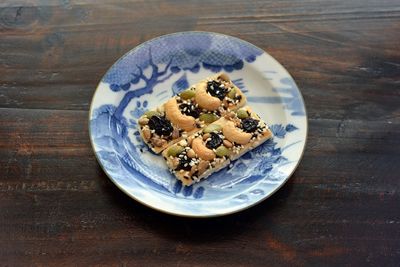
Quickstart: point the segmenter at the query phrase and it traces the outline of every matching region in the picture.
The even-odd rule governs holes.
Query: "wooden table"
[[[9,0],[0,2],[0,266],[68,266],[72,265],[137,266],[361,266],[400,266],[400,4],[399,0],[270,1],[163,1]],[[235,215],[211,219],[186,219],[162,214],[143,206],[132,200],[114,186],[100,168],[90,146],[87,126],[89,104],[97,84],[110,65],[127,51],[146,40],[168,33],[189,30],[215,31],[239,37],[264,49],[285,66],[296,80],[304,95],[309,117],[309,137],[303,160],[289,182],[271,198],[253,208]]]

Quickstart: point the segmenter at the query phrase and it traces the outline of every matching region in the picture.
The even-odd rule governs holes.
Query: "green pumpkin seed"
[[[232,99],[236,96],[236,88],[232,88],[228,93],[228,97]]]
[[[203,132],[206,133],[210,133],[215,131],[219,131],[222,130],[222,126],[218,124],[211,124],[209,125],[203,129]]]
[[[237,117],[241,119],[243,119],[249,117],[249,116],[248,112],[244,109],[239,109],[237,112]]]
[[[150,119],[151,117],[156,115],[160,115],[157,111],[153,111],[151,110],[146,112],[145,111],[145,116]]]
[[[179,94],[180,97],[185,100],[193,98],[195,95],[195,91],[191,89],[188,89],[184,91]]]
[[[201,121],[204,121],[206,123],[211,123],[215,121],[219,118],[217,115],[210,113],[204,113],[206,114],[202,114],[199,116],[199,120]]]
[[[168,150],[168,156],[173,156],[173,157],[177,156],[182,152],[184,151],[184,147],[177,145],[175,145],[171,147]]]
[[[224,146],[222,145],[218,147],[215,152],[218,157],[221,157],[226,156],[230,154],[230,150]]]

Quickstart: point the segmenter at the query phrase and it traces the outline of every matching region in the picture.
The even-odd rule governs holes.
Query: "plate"
[[[299,163],[305,146],[307,131],[307,120],[304,102],[299,90],[289,73],[273,58],[261,49],[245,41],[231,36],[208,32],[180,32],[159,37],[146,42],[128,52],[111,67],[99,83],[92,100],[89,116],[89,129],[91,142],[97,159],[107,175],[121,190],[134,199],[154,209],[171,214],[192,217],[210,217],[234,213],[250,207],[272,195],[287,181]],[[226,168],[190,187],[185,187],[170,174],[162,157],[150,152],[139,136],[137,120],[146,110],[156,107],[171,97],[204,78],[221,71],[227,73],[233,81],[247,96],[248,104],[266,121],[274,135],[272,139],[233,162]]]

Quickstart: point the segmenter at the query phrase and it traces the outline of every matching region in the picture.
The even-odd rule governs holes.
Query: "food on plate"
[[[231,117],[227,119],[222,131],[225,136],[227,140],[234,144],[233,151],[230,157],[231,160],[235,160],[250,150],[255,148],[263,143],[272,137],[272,133],[269,129],[266,123],[254,112],[253,112],[249,106],[241,108],[235,112],[230,113]],[[242,116],[244,112],[247,115]]]
[[[184,185],[188,186],[196,182],[229,165],[230,161],[235,160],[245,153],[261,144],[272,137],[272,133],[256,113],[252,112],[251,107],[245,107],[235,111],[226,112],[224,116],[200,130],[165,149],[162,154],[165,159],[170,170]]]
[[[170,98],[167,102],[153,110],[147,111],[144,115],[139,118],[138,122],[140,126],[140,134],[144,141],[155,153],[159,153],[168,147],[193,134],[209,124],[214,122],[230,112],[244,106],[246,102],[246,98],[239,88],[235,86],[228,76],[222,72],[213,76],[207,78],[191,86],[176,96]]]

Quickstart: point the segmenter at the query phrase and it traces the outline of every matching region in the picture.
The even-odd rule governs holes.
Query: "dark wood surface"
[[[400,266],[400,4],[399,0],[273,1],[68,1],[10,0],[0,2],[0,266],[164,266]],[[90,147],[87,128],[88,108],[97,83],[112,63],[130,49],[144,41],[163,34],[188,30],[216,31],[240,37],[264,49],[284,65],[294,77],[302,91],[307,107],[309,119],[309,137],[303,160],[289,182],[271,198],[251,209],[231,216],[209,219],[187,219],[165,215],[138,204],[116,188],[101,170]]]

